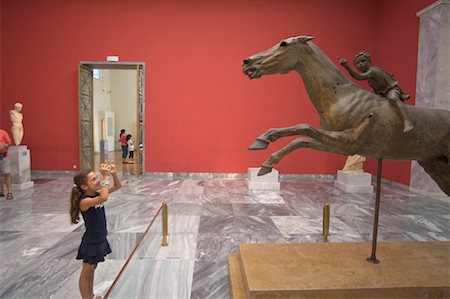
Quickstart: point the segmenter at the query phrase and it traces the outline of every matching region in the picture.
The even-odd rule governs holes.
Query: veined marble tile
[[[185,215],[171,214],[170,206],[168,209],[168,230],[169,234],[177,234],[182,233],[195,234],[198,232],[199,226],[200,216],[196,215]],[[158,215],[154,222],[152,226],[152,232],[156,233],[162,233],[162,219],[161,215]]]
[[[238,246],[242,243],[286,243],[287,239],[279,233],[267,233],[262,231],[254,232],[248,231],[250,232],[217,232],[201,233],[198,235],[196,256],[196,261],[212,261],[227,260],[229,254],[238,252]]]
[[[251,200],[250,196],[245,195],[233,196],[231,194],[227,193],[213,193],[205,192],[200,198],[200,203],[207,203],[214,204],[218,203],[222,204],[233,203],[252,203],[252,198]]]
[[[322,219],[313,216],[309,217],[297,216],[271,216],[272,220],[275,224],[280,233],[287,238],[292,235],[301,234],[317,234],[321,233],[322,229]]]
[[[420,215],[388,215],[384,217],[385,221],[390,223],[391,231],[397,231],[397,229],[402,232],[409,231],[413,231],[418,232],[423,231],[423,233],[430,232],[442,232],[449,229],[448,220],[444,218],[440,218],[438,214],[431,218]]]
[[[221,258],[223,259],[212,261],[206,261],[196,262],[193,277],[192,289],[190,299],[227,299],[231,298],[230,291],[228,269],[228,258]],[[212,285],[211,281],[215,281]]]
[[[155,216],[154,214],[150,214],[145,216],[138,216],[126,214],[123,215],[111,214],[107,213],[106,217],[107,221],[107,226],[108,232],[121,232],[125,233],[126,232],[141,233],[145,231],[152,221]]]
[[[271,216],[271,218],[277,227],[281,234],[288,238],[293,235],[300,234],[306,235],[311,234],[321,234],[323,227],[323,217],[319,217],[312,215],[308,217],[300,216]],[[341,235],[352,234],[352,229],[338,218],[336,217],[330,217],[330,234]]]
[[[232,214],[233,210],[230,204],[214,203],[192,203],[174,202],[169,205],[169,214],[174,215],[197,215],[210,216],[221,215],[223,216]]]
[[[3,249],[4,246],[7,241],[13,241],[20,237],[23,233],[22,231],[0,231],[0,249]]]
[[[55,233],[50,233],[43,231],[33,231],[31,232],[24,232],[20,234],[17,238],[8,240],[2,240],[0,243],[1,255],[10,257],[8,259],[19,258],[36,258],[44,252],[50,250],[57,252],[57,243],[67,235],[63,232]]]
[[[251,191],[253,192],[249,193],[248,197],[252,203],[259,204],[284,204],[285,202],[283,198],[278,192],[266,191]]]
[[[2,227],[1,225],[2,230],[19,231],[30,230],[50,220],[54,216],[50,215],[40,214],[35,214],[30,211],[29,212],[25,212],[14,217],[5,220],[4,223],[2,220]]]
[[[25,298],[48,298],[59,290],[61,284],[62,284],[81,266],[79,262],[53,259],[45,260],[46,259],[41,259],[34,264],[22,268],[14,274],[14,278],[3,282],[0,286],[0,298],[16,298],[20,299]]]
[[[35,231],[58,232],[71,232],[79,226],[83,225],[82,221],[77,224],[70,224],[70,217],[68,213],[65,214],[40,214],[41,216],[46,218],[46,221],[34,227],[31,231]]]
[[[107,256],[108,259],[127,259],[130,255],[140,239],[143,235],[143,233],[111,233],[107,236],[111,249],[112,253]]]
[[[0,251],[2,253],[0,259],[0,280],[2,284],[9,280],[14,278],[16,274],[16,272],[20,270],[25,265],[31,262],[32,262],[32,258],[26,257],[14,256],[8,255],[3,253],[3,251]],[[4,298],[5,297],[0,297],[0,298]]]
[[[75,259],[78,251],[79,246],[81,242],[81,239],[85,231],[80,226],[77,230],[67,234],[57,242],[50,247],[46,248],[46,250],[40,255],[36,258],[49,259]]]
[[[150,260],[150,259],[161,260],[192,260],[195,258],[195,254],[197,243],[197,235],[193,234],[180,234],[168,235],[167,240],[167,246],[162,246],[162,235],[158,233],[152,233],[145,235],[133,256],[131,261],[143,259]],[[131,250],[128,255],[129,256],[131,254]],[[114,248],[112,248],[113,252],[114,254]]]
[[[414,232],[405,232],[405,236],[406,235],[412,239],[410,240],[417,241],[445,241],[450,240],[450,234],[449,230],[444,232],[429,232],[422,234]]]
[[[154,215],[161,205],[161,202],[152,202],[151,200],[144,198],[140,195],[125,195],[127,194],[120,195],[116,194],[116,198],[111,198],[105,203],[105,207],[107,214],[112,215],[124,215],[131,216],[129,215],[141,216],[149,216]]]
[[[199,180],[184,180],[181,185],[178,191],[179,196],[180,195],[198,195],[203,193],[204,191],[203,181]]]
[[[125,264],[125,260],[106,260],[105,262],[99,263],[95,271],[94,278],[94,294],[104,296],[112,284],[117,275]],[[55,299],[64,298],[80,298],[80,295],[78,283],[82,265],[82,261],[76,261],[78,267],[76,271],[60,284],[60,287],[47,298]]]
[[[194,260],[196,251],[197,243],[197,234],[174,234],[167,237],[168,246],[160,246],[155,259],[160,260]]]
[[[274,204],[239,204],[233,203],[232,208],[233,213],[236,217],[243,216],[262,216],[283,215],[298,215],[297,211],[291,208],[286,205]]]
[[[202,202],[207,203],[251,203],[252,201],[248,194],[248,189],[244,181],[209,181],[204,183],[204,193],[202,198]]]
[[[373,214],[373,209],[364,204],[355,204],[353,203],[349,204],[341,203],[338,203],[330,205],[330,215],[338,216],[340,215],[344,216],[348,216],[355,217],[353,216],[368,217],[373,217],[374,213]],[[316,212],[320,214],[320,210]]]
[[[277,234],[278,231],[270,217],[250,216],[201,216],[199,231],[199,233],[205,233],[214,232],[219,234],[223,234],[227,233],[236,232],[246,233],[251,232],[256,234],[261,233],[272,234]]]
[[[191,293],[192,279],[194,267],[194,261],[184,260],[137,260],[128,264],[127,269],[127,275],[122,275],[116,284],[110,295],[110,298],[189,298]]]

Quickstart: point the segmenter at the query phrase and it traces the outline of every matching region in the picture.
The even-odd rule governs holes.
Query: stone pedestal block
[[[253,192],[264,191],[274,191],[279,192],[280,188],[279,177],[279,173],[276,169],[272,169],[272,172],[262,176],[258,176],[257,174],[260,168],[248,168],[248,176],[246,181],[249,191]]]
[[[11,167],[11,176],[12,186],[14,190],[22,190],[27,189],[33,187],[34,183],[31,179],[31,171],[30,154],[30,150],[28,150],[26,145],[21,145],[19,146],[13,146],[9,148],[8,155],[10,159]]]
[[[373,187],[371,184],[371,174],[366,172],[362,172],[346,171],[338,170],[337,176],[337,180],[335,182],[335,187],[347,193],[373,193]]]
[[[378,242],[378,251],[381,263],[377,265],[367,262],[372,243],[323,243],[301,244],[239,244],[239,254],[229,254],[229,274],[231,290],[232,299],[279,298],[305,298],[314,299],[337,298],[353,299],[370,298],[396,298],[400,299],[423,298],[449,298],[450,292],[449,269],[449,258],[450,242],[446,241],[434,242]]]

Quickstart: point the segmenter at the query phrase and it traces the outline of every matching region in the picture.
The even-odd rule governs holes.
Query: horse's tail
[[[449,158],[445,156],[440,156],[442,157],[432,158],[432,159],[417,161],[438,185],[444,193],[450,196],[450,171]]]

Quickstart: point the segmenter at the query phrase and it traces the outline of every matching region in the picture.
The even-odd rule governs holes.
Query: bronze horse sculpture
[[[274,164],[296,149],[307,148],[346,155],[357,154],[378,159],[401,160],[416,160],[446,194],[450,196],[450,111],[421,108],[405,105],[405,110],[414,127],[411,131],[403,132],[403,122],[392,104],[387,100],[357,85],[347,78],[325,54],[311,41],[314,37],[300,36],[283,40],[267,50],[251,56],[243,60],[243,72],[251,79],[257,79],[266,75],[288,73],[293,70],[299,73],[309,96],[320,116],[320,129],[307,124],[299,124],[291,127],[270,129],[256,139],[249,149],[254,150],[266,149],[269,144],[282,137],[297,135],[306,136],[310,138],[299,137],[283,148],[273,154],[264,162],[258,175],[263,175],[270,172]]]

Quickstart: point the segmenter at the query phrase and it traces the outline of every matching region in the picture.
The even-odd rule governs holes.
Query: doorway
[[[144,92],[145,72],[145,64],[129,62],[80,62],[79,69],[79,118],[80,170],[89,169],[98,169],[101,160],[114,160],[119,172],[123,174],[142,175],[145,168],[144,152],[145,148],[145,123],[145,96]],[[122,163],[120,146],[118,142],[121,126],[128,126],[127,132],[131,134],[135,146],[134,159],[126,160],[134,163]],[[123,94],[127,87],[121,87],[123,82],[128,82],[128,89],[131,81],[135,88],[132,96]],[[135,117],[129,116],[131,110]],[[130,79],[130,75],[135,77]]]

